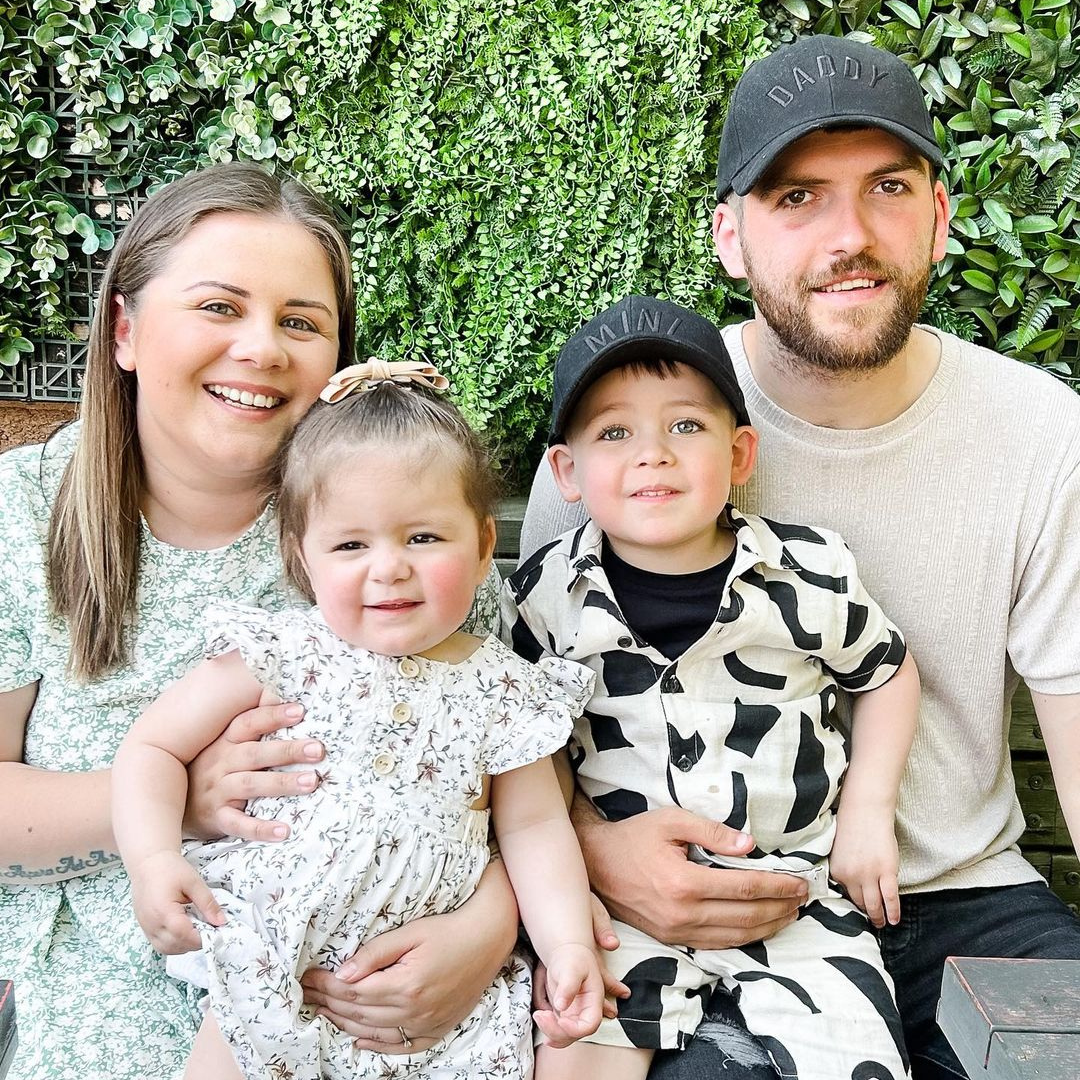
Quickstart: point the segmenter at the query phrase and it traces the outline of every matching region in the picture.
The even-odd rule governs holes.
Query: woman
[[[109,766],[119,742],[141,709],[200,656],[202,607],[218,596],[278,608],[286,602],[268,493],[275,451],[336,368],[350,361],[353,347],[353,298],[349,251],[327,208],[300,184],[271,177],[252,165],[232,164],[195,173],[161,190],[141,208],[120,239],[106,271],[91,336],[80,420],[42,447],[21,447],[0,459],[0,648],[0,971],[17,984],[20,1044],[11,1073],[13,1080],[167,1078],[181,1074],[199,1018],[182,984],[172,982],[136,927],[109,822]],[[402,961],[352,986],[313,974],[314,992],[329,1016],[352,1016],[373,984],[380,992],[376,1021],[432,1039],[467,1011],[503,960],[515,919],[507,884],[496,867],[470,905],[401,941],[392,939],[360,962],[359,974]],[[248,773],[294,759],[305,742],[245,745],[244,741],[281,724],[280,711],[248,713],[193,769],[191,821],[204,833],[233,814],[229,832],[272,828],[272,824],[238,823],[237,799],[273,791],[303,791],[311,773]],[[410,981],[416,971],[431,989],[413,1006]]]

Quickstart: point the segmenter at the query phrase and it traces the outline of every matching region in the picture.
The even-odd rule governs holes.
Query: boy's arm
[[[150,854],[163,850],[178,851],[181,837],[181,824],[187,789],[186,765],[206,746],[219,736],[235,716],[259,703],[261,689],[236,650],[200,664],[165,691],[134,724],[121,745],[113,766],[112,788],[113,826],[120,852],[129,870]]]
[[[1032,692],[1031,696],[1052,766],[1058,798],[1064,814],[1074,848],[1080,853],[1080,694],[1056,695]]]
[[[899,786],[914,735],[919,705],[919,676],[914,662],[908,653],[896,673],[885,684],[856,696],[853,706],[851,757],[841,790],[831,865],[833,876],[847,887],[853,901],[866,911],[876,926],[899,921],[899,906],[896,879],[898,861],[894,825]]]
[[[594,945],[590,892],[582,856],[566,811],[562,791],[549,758],[492,777],[492,815],[501,853],[515,891],[521,916],[533,946],[548,971],[548,996],[553,1008],[552,1014],[537,1014],[537,1024],[554,1039],[581,1037],[595,1030],[601,1018],[604,993],[603,981]]]

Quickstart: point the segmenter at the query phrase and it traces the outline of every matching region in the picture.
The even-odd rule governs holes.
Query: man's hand
[[[319,780],[315,771],[266,771],[297,763],[315,764],[323,758],[324,750],[320,741],[305,739],[284,739],[259,741],[263,735],[294,725],[303,718],[303,708],[295,704],[260,705],[237,716],[221,736],[203,750],[188,766],[188,794],[184,822],[184,835],[191,838],[212,839],[227,835],[247,840],[280,840],[288,837],[289,827],[282,822],[260,820],[245,813],[247,800],[258,797],[309,793],[317,788]]]
[[[140,925],[155,949],[165,955],[184,953],[200,948],[201,939],[185,909],[188,904],[194,905],[204,920],[214,926],[225,925],[225,916],[209,888],[190,864],[177,852],[164,851],[143,859],[131,872],[133,908]]]
[[[654,810],[616,822],[603,821],[580,792],[575,797],[572,817],[585,858],[591,883],[612,915],[661,941],[707,950],[734,947],[769,937],[794,920],[807,895],[807,884],[796,876],[753,870],[729,870],[695,864],[687,860],[687,846],[694,843],[719,854],[741,856],[753,848],[753,838],[713,821],[674,807]]]

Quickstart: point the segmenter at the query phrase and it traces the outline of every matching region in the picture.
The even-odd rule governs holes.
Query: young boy
[[[564,499],[583,502],[592,520],[534,554],[506,583],[504,620],[516,648],[530,659],[547,652],[574,659],[596,671],[596,692],[574,732],[569,751],[579,785],[603,816],[616,820],[657,807],[678,806],[723,822],[751,836],[749,855],[739,861],[692,849],[695,861],[802,875],[810,890],[800,918],[768,940],[736,949],[709,951],[663,945],[627,924],[615,924],[621,947],[607,958],[612,974],[632,988],[630,997],[590,1040],[564,1049],[544,1048],[537,1060],[537,1080],[555,1077],[644,1078],[655,1049],[684,1047],[693,1035],[711,988],[721,979],[736,995],[749,1027],[769,1049],[779,1074],[824,1079],[898,1080],[908,1074],[900,1023],[873,933],[858,906],[879,926],[899,919],[894,818],[897,793],[918,712],[918,676],[901,637],[860,584],[853,557],[840,537],[830,531],[740,515],[729,502],[730,487],[748,481],[758,442],[719,330],[694,312],[654,298],[629,296],[593,319],[566,343],[557,361],[548,460]],[[841,690],[852,693],[850,754],[835,717]]]

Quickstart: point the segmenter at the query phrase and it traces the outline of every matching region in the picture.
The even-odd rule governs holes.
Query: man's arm
[[[1058,797],[1068,826],[1074,849],[1080,852],[1080,694],[1056,695],[1032,692],[1032,699],[1051,763]]]

